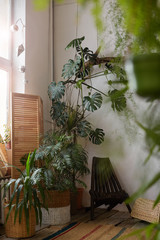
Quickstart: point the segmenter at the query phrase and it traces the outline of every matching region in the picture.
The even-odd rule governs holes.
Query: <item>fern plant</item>
[[[4,206],[9,208],[8,213],[6,217],[6,224],[11,213],[14,209],[14,225],[18,216],[19,216],[19,223],[21,223],[22,217],[22,211],[24,211],[25,215],[27,231],[28,234],[29,232],[29,216],[31,208],[33,208],[35,212],[36,219],[36,223],[41,225],[42,220],[42,216],[41,207],[46,205],[45,204],[45,197],[44,190],[42,185],[42,181],[44,178],[43,169],[41,168],[36,168],[35,165],[35,157],[36,151],[31,155],[29,154],[26,162],[25,169],[23,172],[18,168],[13,166],[20,174],[20,176],[16,179],[12,179],[7,183],[4,186],[4,194],[3,198],[5,198],[7,192],[12,185],[13,185],[13,191],[11,195],[9,203]]]

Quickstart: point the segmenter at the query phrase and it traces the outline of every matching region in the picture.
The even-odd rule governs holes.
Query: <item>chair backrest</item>
[[[97,192],[106,193],[110,193],[122,191],[122,189],[114,171],[109,158],[103,158],[93,157],[92,167],[91,186],[91,190]]]

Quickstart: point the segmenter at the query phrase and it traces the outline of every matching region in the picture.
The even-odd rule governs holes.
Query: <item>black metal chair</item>
[[[123,203],[129,196],[122,188],[117,178],[112,166],[109,158],[103,158],[93,157],[92,165],[91,182],[91,189],[89,192],[91,196],[91,218],[93,221],[94,217],[94,209],[104,204],[108,206],[107,210],[109,211],[117,205]],[[131,212],[131,208],[129,204],[125,204],[129,212]]]

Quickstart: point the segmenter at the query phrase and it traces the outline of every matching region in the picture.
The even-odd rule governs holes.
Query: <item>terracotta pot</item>
[[[147,54],[136,56],[132,58],[126,62],[126,71],[128,76],[130,88],[133,90],[136,90],[137,94],[144,97],[159,97],[160,95],[160,54],[153,53],[151,54]]]
[[[82,202],[83,196],[84,188],[77,188],[77,209],[81,209],[82,207]]]
[[[73,192],[71,190],[71,214],[73,215],[77,213],[77,210],[82,208],[82,203],[83,193],[84,189],[82,188],[77,188],[77,191]]]

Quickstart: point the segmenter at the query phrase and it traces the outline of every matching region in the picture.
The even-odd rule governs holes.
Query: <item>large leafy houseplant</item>
[[[7,227],[7,221],[13,221],[13,226],[17,222],[20,224],[26,224],[27,234],[26,238],[30,233],[29,224],[29,216],[31,215],[31,211],[34,211],[36,219],[36,223],[38,224],[42,222],[42,215],[41,208],[43,204],[44,206],[45,201],[45,197],[44,190],[42,186],[43,174],[43,169],[41,168],[36,167],[35,162],[35,155],[35,151],[31,156],[29,153],[26,163],[25,170],[22,172],[19,168],[15,167],[20,174],[20,176],[16,179],[12,179],[7,183],[4,186],[4,199],[6,195],[6,193],[12,186],[12,193],[9,202],[4,206],[7,208],[6,223],[6,229]],[[22,219],[23,213],[25,216],[25,222],[26,223],[22,222]],[[10,216],[13,211],[14,218],[10,220]],[[10,231],[8,231],[8,232],[10,236]],[[22,233],[20,232],[20,234],[24,234]],[[13,237],[15,236],[11,236],[9,237]],[[21,237],[23,236],[19,236],[17,237]]]
[[[101,144],[104,140],[104,129],[96,128],[87,119],[88,115],[101,108],[104,97],[110,100],[112,109],[119,112],[122,111],[126,108],[126,99],[125,94],[128,89],[126,75],[124,69],[119,65],[120,58],[105,57],[99,58],[98,56],[100,49],[99,49],[94,53],[88,47],[83,48],[82,43],[85,38],[83,37],[72,40],[67,46],[66,50],[72,47],[76,49],[75,59],[71,59],[63,66],[62,73],[64,80],[57,83],[52,81],[48,88],[48,94],[52,102],[50,113],[52,119],[55,125],[61,133],[74,136],[74,140],[76,141],[77,137],[88,137],[93,144]],[[111,89],[106,93],[92,86],[91,80],[100,76],[106,76],[107,82]],[[95,74],[93,70],[95,65],[99,66],[100,70]],[[110,74],[114,74],[116,80],[110,80],[107,78]],[[72,96],[74,100],[70,100],[71,96]],[[118,84],[121,87],[116,88]]]
[[[87,155],[85,151],[80,144],[73,143],[73,136],[62,135],[58,132],[51,130],[44,135],[43,143],[38,150],[36,154],[35,158],[44,162],[43,166],[44,172],[45,185],[48,190],[55,190],[62,191],[70,189],[74,190],[76,187],[76,183],[83,184],[81,185],[86,186],[84,182],[80,180],[80,177],[84,175],[89,173],[89,170],[87,166]]]

